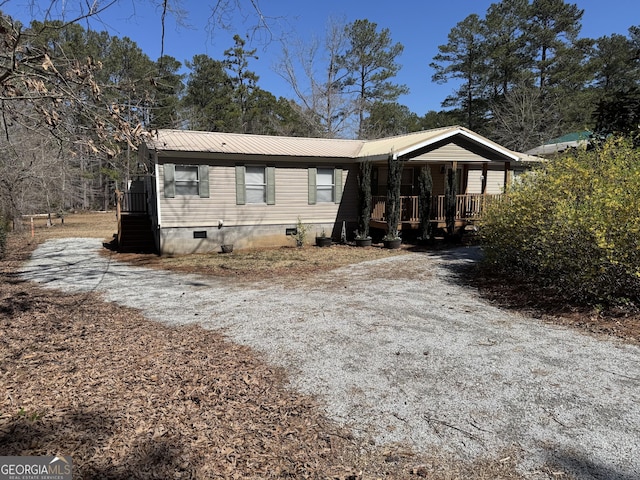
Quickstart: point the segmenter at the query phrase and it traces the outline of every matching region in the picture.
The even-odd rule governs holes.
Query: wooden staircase
[[[135,253],[154,253],[156,250],[151,220],[147,214],[130,214],[122,213],[120,219],[118,242],[118,249],[120,252]]]

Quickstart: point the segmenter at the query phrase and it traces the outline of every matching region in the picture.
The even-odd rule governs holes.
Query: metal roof
[[[315,138],[273,136],[230,133],[161,129],[154,133],[147,141],[147,145],[150,150],[181,152],[198,152],[230,154],[301,157],[356,158],[362,145],[361,141],[350,140]]]
[[[559,153],[571,148],[585,148],[589,145],[591,136],[594,133],[586,129],[585,131],[573,132],[548,141],[541,145],[527,151],[526,153],[532,155],[547,155]]]
[[[355,140],[276,136],[163,129],[155,131],[146,140],[147,147],[158,152],[187,152],[292,157],[338,158],[351,159],[369,158],[382,159],[390,155],[409,156],[412,152],[443,140],[459,135],[513,160],[524,159],[525,155],[507,149],[471,131],[459,126],[452,126],[373,140]]]
[[[422,144],[427,143],[437,137],[447,132],[457,131],[459,127],[447,127],[428,130],[402,135],[373,140],[364,141],[361,149],[359,153],[359,157],[372,157],[393,154],[403,151],[413,150]]]

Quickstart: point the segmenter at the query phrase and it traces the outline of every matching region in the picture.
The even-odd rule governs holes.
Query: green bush
[[[526,277],[573,300],[592,305],[633,303],[640,305],[640,245],[638,239],[640,232],[640,152],[624,139],[612,139],[600,147],[590,151],[578,151],[550,161],[543,166],[524,175],[509,190],[505,200],[489,206],[483,217],[481,231],[487,262],[498,270]]]

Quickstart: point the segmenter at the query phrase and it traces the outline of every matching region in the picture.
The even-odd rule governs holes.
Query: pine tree
[[[487,43],[485,39],[486,31],[484,22],[478,15],[472,14],[456,25],[448,35],[448,44],[438,46],[439,52],[434,58],[430,65],[435,71],[431,80],[437,83],[445,83],[451,79],[462,79],[462,84],[454,94],[446,98],[442,103],[443,107],[460,107],[465,113],[465,126],[476,131],[481,131],[481,125],[487,109],[485,90],[488,74],[485,63]]]
[[[376,24],[365,19],[356,21],[348,25],[346,29],[349,46],[345,54],[340,60],[339,65],[347,70],[348,74],[345,84],[350,92],[355,95],[355,109],[357,117],[357,132],[358,138],[363,138],[364,132],[364,121],[374,102],[395,102],[399,96],[408,92],[408,88],[404,85],[395,84],[390,81],[400,69],[400,65],[396,63],[396,58],[401,55],[404,48],[401,43],[392,44],[389,28],[378,32]]]

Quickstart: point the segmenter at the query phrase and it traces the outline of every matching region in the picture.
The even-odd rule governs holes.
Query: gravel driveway
[[[140,309],[149,319],[176,324],[196,323],[226,333],[231,339],[264,352],[268,360],[289,370],[293,388],[319,397],[330,416],[378,445],[402,441],[418,451],[426,451],[434,444],[466,459],[496,455],[513,446],[523,453],[522,467],[534,478],[543,477],[535,470],[546,463],[582,478],[640,479],[640,348],[612,340],[602,340],[493,307],[456,281],[456,267],[475,260],[479,251],[469,247],[442,253],[417,253],[368,262],[321,274],[313,279],[287,283],[280,281],[236,284],[233,280],[179,274],[130,266],[97,254],[100,244],[96,239],[68,239],[51,241],[40,246],[23,269],[23,277],[63,291],[99,291],[109,301]]]

